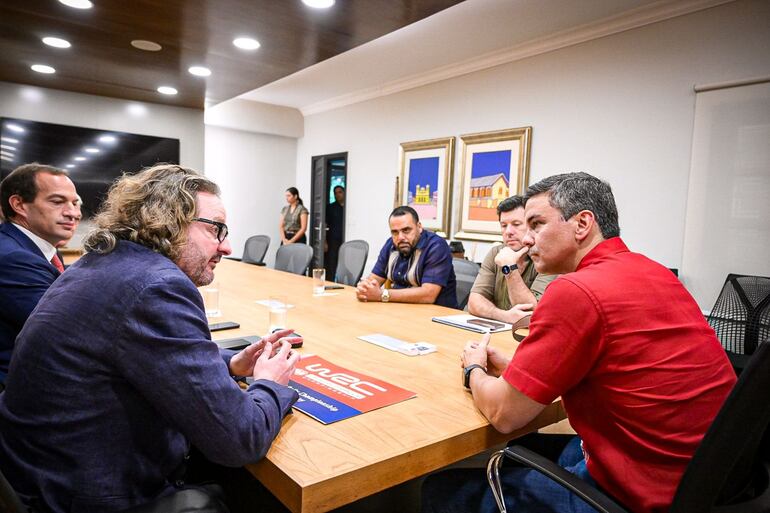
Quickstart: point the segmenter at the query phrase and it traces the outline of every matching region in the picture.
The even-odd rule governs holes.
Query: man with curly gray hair
[[[96,221],[97,228],[84,241],[88,252],[49,289],[20,334],[4,392],[0,397],[0,468],[24,501],[40,511],[117,511],[184,493],[184,466],[191,445],[215,464],[237,468],[264,457],[298,394],[286,385],[299,357],[282,337],[292,333],[286,329],[237,353],[221,350],[211,341],[202,299],[196,287],[211,283],[219,259],[231,253],[225,211],[217,185],[195,171],[174,165],[159,165],[116,181]],[[244,393],[231,376],[252,376],[255,381]]]

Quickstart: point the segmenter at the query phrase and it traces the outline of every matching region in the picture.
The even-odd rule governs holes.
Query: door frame
[[[325,208],[328,201],[328,191],[331,180],[331,161],[341,159],[345,161],[345,182],[346,204],[348,196],[348,182],[347,178],[349,165],[348,158],[348,152],[340,152],[331,154],[311,156],[311,205],[308,232],[309,230],[308,242],[313,249],[313,267],[323,267],[324,257],[323,245],[326,237],[325,214]],[[318,197],[316,173],[318,161],[322,161],[322,181],[323,185],[322,190],[323,198]],[[345,209],[343,219],[343,228],[346,220],[347,209]]]

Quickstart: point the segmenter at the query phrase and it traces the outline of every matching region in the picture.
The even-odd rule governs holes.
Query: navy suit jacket
[[[0,383],[3,382],[7,373],[15,339],[27,319],[45,292],[61,273],[46,259],[34,242],[10,222],[0,224]]]
[[[192,443],[212,462],[233,467],[255,462],[265,455],[298,394],[290,388],[268,380],[257,380],[244,392],[229,374],[228,363],[233,351],[220,351],[210,338],[202,297],[193,283],[173,261],[140,245],[122,240],[114,251],[105,255],[89,253],[79,259],[48,289],[18,337],[4,392],[0,396],[0,469],[24,501],[45,512],[103,513],[123,510],[147,502],[173,489],[172,483]]]

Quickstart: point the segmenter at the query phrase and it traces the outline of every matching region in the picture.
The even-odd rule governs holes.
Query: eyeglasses
[[[214,221],[209,219],[201,218],[195,218],[192,220],[212,225],[217,227],[217,231],[216,236],[217,240],[221,243],[224,241],[228,234],[228,228],[226,224],[221,222]]]

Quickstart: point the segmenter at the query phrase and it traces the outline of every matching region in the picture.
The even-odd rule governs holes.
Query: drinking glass
[[[219,288],[217,283],[213,282],[212,283],[204,287],[201,291],[203,297],[205,308],[205,313],[207,317],[218,317],[222,315],[219,306]]]
[[[269,319],[269,331],[271,332],[277,329],[285,329],[287,326],[287,300],[286,296],[270,296]]]
[[[325,269],[321,268],[317,268],[312,270],[313,287],[313,295],[324,295],[325,275]]]

